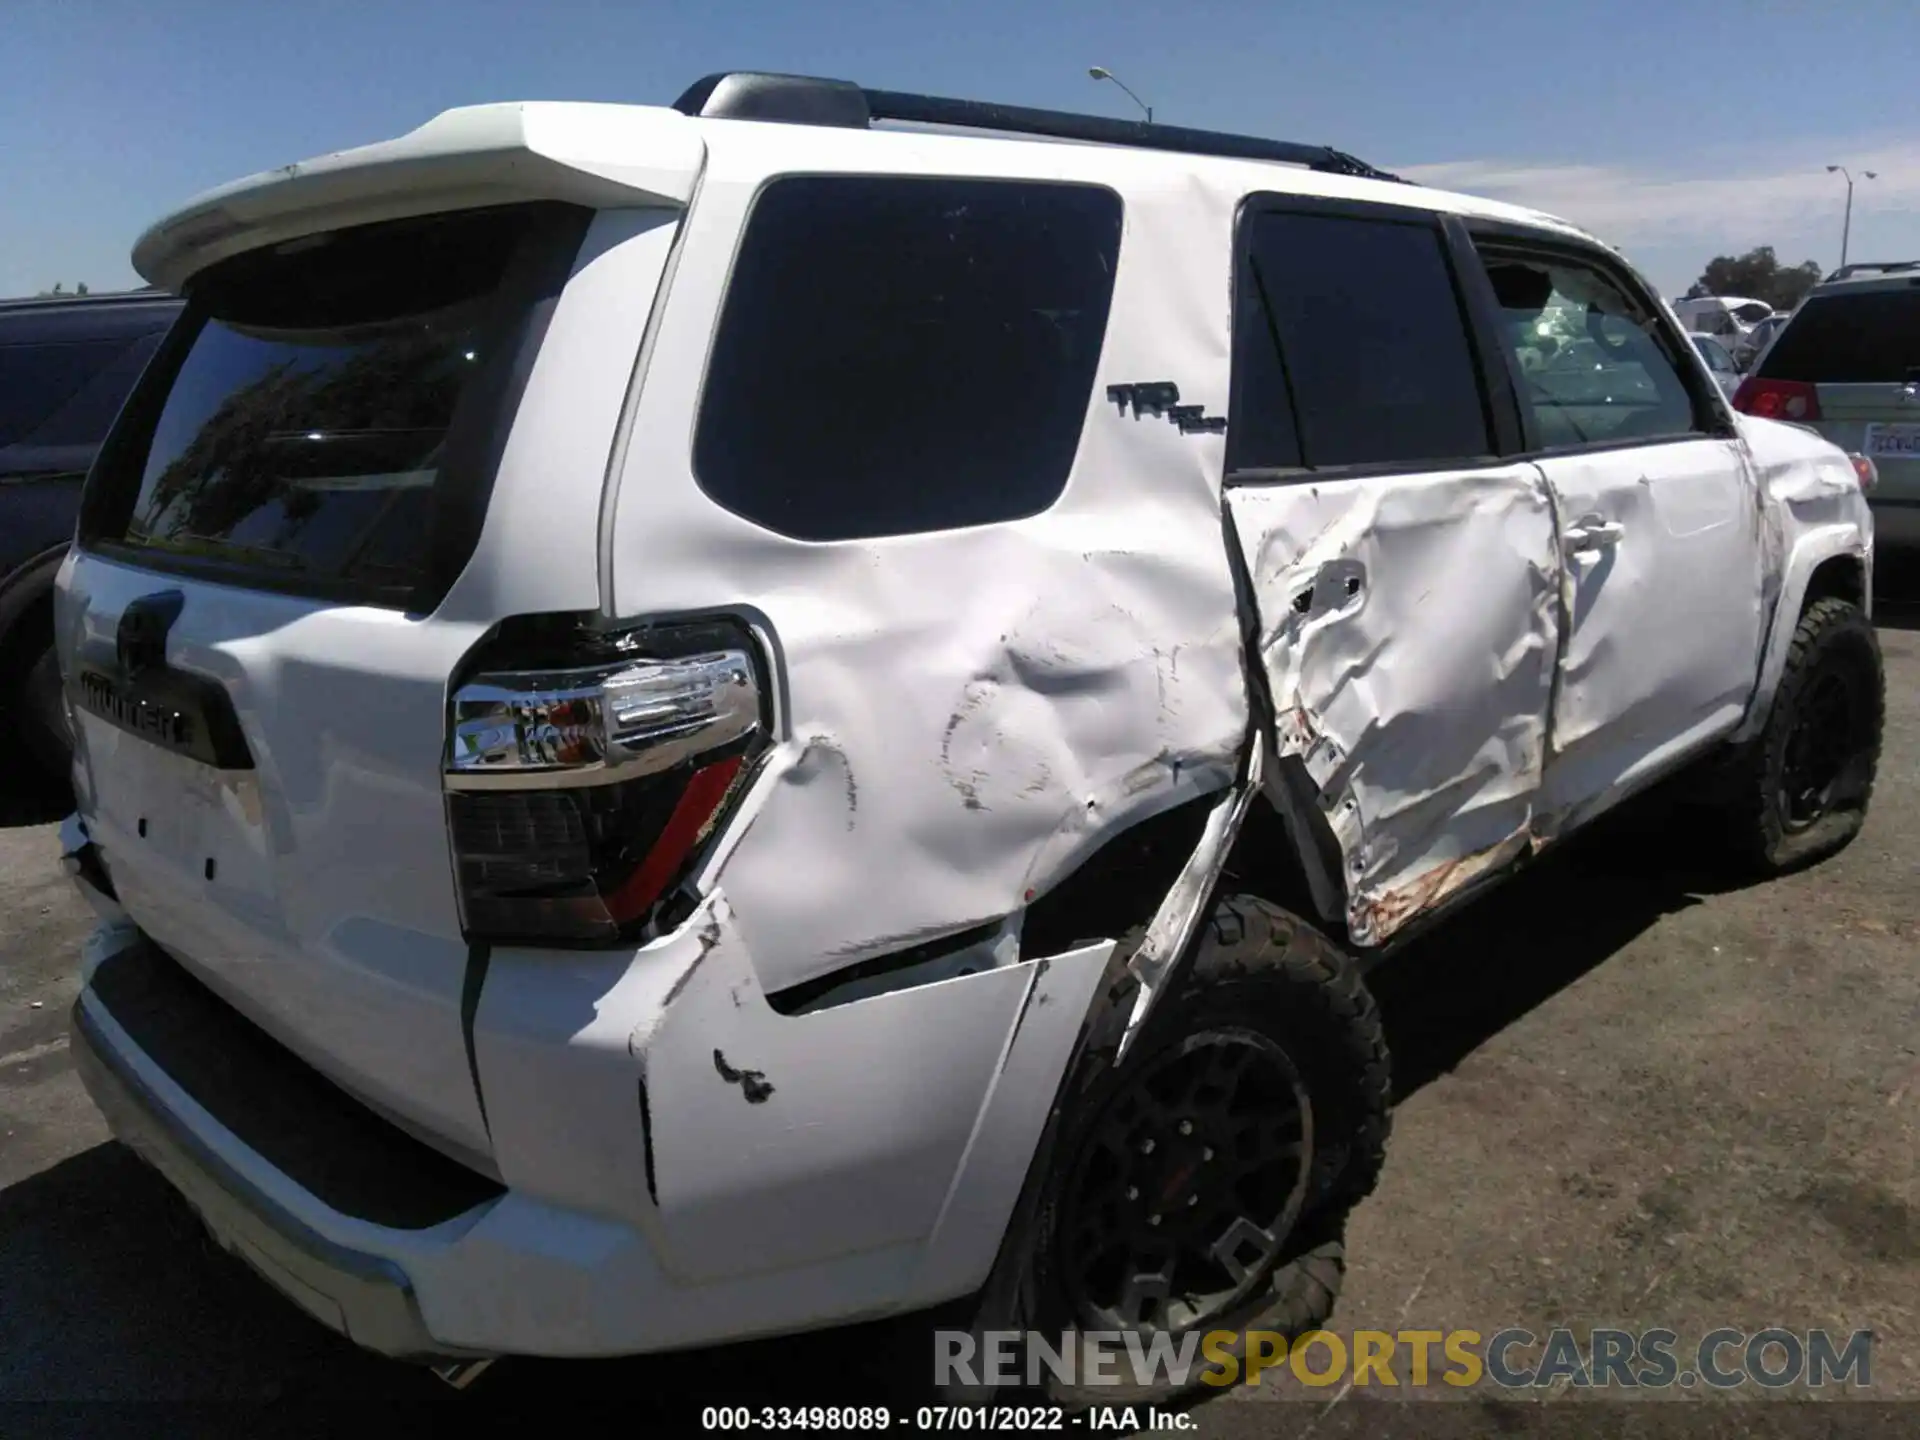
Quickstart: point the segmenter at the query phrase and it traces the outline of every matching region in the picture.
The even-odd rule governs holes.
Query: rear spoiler
[[[493,104],[448,110],[404,136],[263,172],[205,193],[145,232],[133,247],[133,266],[149,284],[178,293],[199,270],[234,254],[325,230],[462,208],[540,200],[565,201],[599,208],[682,207],[689,201],[706,154],[697,123],[668,108],[608,104],[535,102]]]

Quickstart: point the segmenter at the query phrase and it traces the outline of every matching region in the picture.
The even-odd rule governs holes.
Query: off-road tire
[[[1877,636],[1861,607],[1833,596],[1813,602],[1799,618],[1765,727],[1732,756],[1727,784],[1729,839],[1741,867],[1764,878],[1821,861],[1845,847],[1862,829],[1871,798],[1884,726],[1884,682]],[[1845,765],[1827,806],[1812,822],[1797,828],[1790,823],[1784,793],[1789,750],[1809,701],[1822,686],[1838,682],[1851,692],[1852,718],[1844,741]]]
[[[1111,1044],[1088,1050],[1066,1098],[1061,1139],[1042,1187],[1031,1234],[1023,1311],[1030,1326],[1058,1343],[1060,1332],[1086,1326],[1072,1311],[1057,1259],[1067,1174],[1110,1103],[1155,1056],[1214,1026],[1250,1030],[1278,1044],[1297,1071],[1312,1106],[1313,1160],[1299,1221],[1250,1294],[1228,1313],[1193,1328],[1201,1330],[1273,1331],[1293,1337],[1323,1325],[1331,1314],[1344,1278],[1344,1221],[1353,1205],[1372,1190],[1381,1169],[1390,1122],[1391,1081],[1388,1055],[1379,1015],[1352,959],[1306,923],[1260,899],[1238,895],[1219,902],[1177,987],[1156,1006],[1125,1061],[1116,1066]],[[1198,1359],[1184,1384],[1069,1385],[1043,1372],[1040,1386],[1050,1400],[1065,1406],[1166,1403],[1199,1386],[1209,1362]],[[1124,985],[1108,995],[1109,1005],[1132,1002]],[[1228,1348],[1238,1357],[1244,1338]]]

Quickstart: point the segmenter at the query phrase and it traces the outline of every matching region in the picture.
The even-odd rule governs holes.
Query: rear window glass
[[[0,345],[0,447],[31,437],[41,424],[70,401],[129,348],[131,337],[76,342]]]
[[[1816,383],[1904,383],[1920,365],[1920,287],[1812,296],[1788,323],[1766,354],[1758,373],[1767,378]]]
[[[1107,190],[1050,183],[905,178],[799,177],[772,182],[758,197],[736,260],[702,400],[693,460],[700,485],[719,504],[767,528],[797,538],[822,541],[974,526],[1036,514],[1063,491],[1079,443],[1106,325],[1121,235],[1121,201]]]
[[[138,489],[121,533],[132,547],[286,581],[286,588],[402,603],[424,579],[438,487],[468,398],[488,392],[476,379],[501,363],[494,352],[504,341],[502,289],[519,249],[537,223],[533,207],[510,207],[361,227],[298,240],[216,266],[194,285],[186,322],[191,341],[178,360],[138,465]]]

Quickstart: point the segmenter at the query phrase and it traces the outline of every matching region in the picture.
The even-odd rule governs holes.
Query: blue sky
[[[1852,259],[1920,257],[1920,7],[1907,0],[1612,0],[1347,0],[1317,5],[1225,0],[1150,5],[1136,0],[935,0],[701,3],[466,0],[252,0],[0,0],[0,295],[86,281],[97,290],[136,283],[126,255],[140,230],[191,194],[242,174],[403,132],[450,105],[506,99],[585,99],[664,103],[711,69],[756,68],[834,75],[876,86],[1126,115],[1126,96],[1085,76],[1092,63],[1112,68],[1171,122],[1330,143],[1429,181],[1531,204],[1566,216],[1623,245],[1665,292],[1678,294],[1711,255],[1771,242],[1787,262],[1837,263],[1844,184],[1824,164],[1879,171],[1855,190]]]

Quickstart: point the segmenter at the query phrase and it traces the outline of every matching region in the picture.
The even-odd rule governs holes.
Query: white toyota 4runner
[[[102,1110],[234,1250],[308,1312],[373,1350],[456,1368],[501,1355],[612,1356],[817,1326],[979,1295],[980,1312],[1048,1331],[1312,1326],[1339,1288],[1341,1216],[1375,1182],[1388,1126],[1388,1060],[1363,963],[1646,785],[1712,770],[1731,848],[1764,874],[1834,852],[1861,827],[1879,748],[1883,687],[1869,614],[1872,468],[1799,427],[1733,415],[1667,309],[1612,249],[1546,215],[1410,185],[1327,148],[881,92],[800,77],[730,75],[699,83],[672,108],[515,103],[450,111],[405,137],[248,178],[197,200],[139,240],[137,269],[191,302],[111,432],[59,583],[58,638],[78,747],[66,866],[101,913],[74,1013],[75,1054]]]

